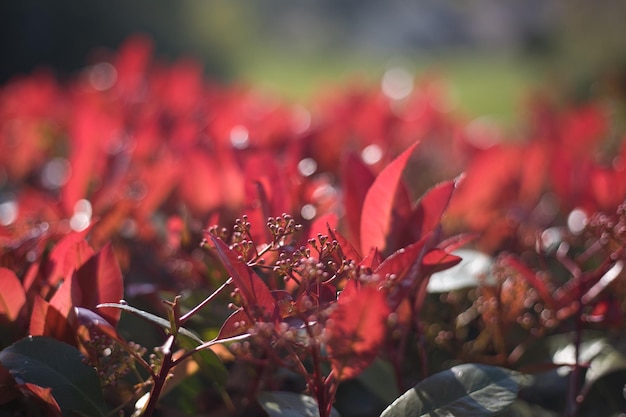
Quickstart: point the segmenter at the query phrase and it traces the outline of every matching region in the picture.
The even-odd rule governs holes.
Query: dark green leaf
[[[194,354],[196,360],[201,370],[211,381],[216,389],[223,393],[225,392],[225,387],[228,376],[228,371],[218,356],[210,349],[203,349]]]
[[[29,383],[52,389],[52,394],[65,415],[75,413],[85,416],[107,416],[107,408],[104,402],[99,380],[95,370],[84,363],[80,352],[73,347],[57,340],[45,337],[28,337],[12,345],[0,352],[0,362],[12,375],[18,383]]]
[[[258,397],[258,401],[270,417],[315,417],[319,416],[318,406],[315,399],[309,396],[295,393],[278,391],[266,391],[260,393]],[[339,414],[334,408],[331,412],[331,417],[339,417]]]
[[[105,303],[97,306],[99,308],[104,308],[108,307],[113,308],[117,308],[126,311],[164,328],[169,331],[171,327],[170,321],[148,312],[136,308],[126,304],[114,303]],[[179,334],[194,341],[198,345],[204,343],[199,337],[192,332],[184,328],[179,328]]]
[[[386,400],[386,404],[388,404],[394,400],[399,394],[395,378],[395,374],[392,366],[390,363],[380,359],[377,359],[357,377],[357,380],[365,386],[374,395],[378,397],[382,400]]]
[[[471,417],[492,416],[507,407],[515,401],[520,387],[529,379],[526,375],[503,368],[477,364],[464,364],[436,374],[418,383],[415,387],[401,396],[382,413],[381,417],[416,417],[421,416],[460,417]]]

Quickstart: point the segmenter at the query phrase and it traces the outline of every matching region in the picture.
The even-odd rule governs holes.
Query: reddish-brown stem
[[[157,404],[161,393],[164,387],[170,371],[173,365],[172,356],[173,355],[172,348],[174,340],[174,335],[170,335],[165,343],[162,347],[163,357],[158,375],[154,378],[154,382],[150,392],[149,400],[143,415],[146,417],[151,417]]]
[[[313,374],[311,379],[307,382],[311,385],[311,389],[317,400],[320,417],[329,417],[333,401],[333,399],[330,393],[335,391],[326,388],[325,379],[322,374],[321,365],[321,358],[318,344],[313,343],[310,349],[311,359],[313,363]],[[315,339],[314,335],[309,325],[307,323],[305,327],[308,335],[311,340]]]

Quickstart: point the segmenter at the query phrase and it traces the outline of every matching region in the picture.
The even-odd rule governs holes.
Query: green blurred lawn
[[[467,117],[489,116],[499,123],[509,126],[519,120],[519,113],[525,97],[539,82],[538,73],[529,62],[518,58],[504,56],[457,53],[430,58],[402,59],[404,66],[415,74],[417,80],[422,76],[434,72],[442,77],[447,84],[456,106],[454,110]],[[345,88],[356,83],[368,87],[377,87],[385,70],[389,67],[389,60],[362,56],[333,54],[322,59],[318,56],[299,56],[265,50],[262,55],[248,54],[241,58],[235,68],[234,81],[261,88],[288,100],[306,103],[328,88]]]

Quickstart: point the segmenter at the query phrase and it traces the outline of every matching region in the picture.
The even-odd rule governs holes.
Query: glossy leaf
[[[411,146],[407,149],[395,159],[378,175],[366,194],[361,215],[360,235],[361,247],[361,253],[368,253],[372,248],[376,248],[383,253],[387,247],[387,240],[391,231],[394,219],[392,218],[395,202],[396,193],[400,185],[403,171],[418,143]]]
[[[319,416],[318,406],[314,398],[306,395],[283,391],[263,391],[258,394],[258,401],[267,414],[271,417],[315,417]],[[330,413],[330,417],[340,417],[338,412],[333,408]]]
[[[602,377],[612,372],[621,371],[626,371],[626,357],[617,344],[608,338],[601,332],[586,331],[581,334],[581,342],[578,348],[578,364],[586,367],[587,369],[585,376],[585,384],[589,386]],[[546,342],[551,354],[554,363],[560,365],[567,365],[574,366],[576,363],[576,347],[572,341],[571,335],[563,334],[547,337]]]
[[[81,354],[73,347],[53,339],[42,337],[29,337],[14,344],[0,352],[0,364],[10,372],[16,380],[46,388],[51,388],[54,398],[66,415],[73,413],[88,416],[106,416],[108,411],[103,399],[99,380],[95,370],[91,367],[83,363]]]
[[[463,364],[435,374],[419,383],[396,400],[382,413],[380,417],[420,417],[424,416],[475,417],[492,416],[508,407],[514,402],[521,387],[530,379],[523,374],[503,368],[478,364]]]

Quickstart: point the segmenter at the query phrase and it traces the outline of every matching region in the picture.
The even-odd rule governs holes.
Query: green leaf
[[[99,308],[117,308],[123,310],[140,317],[161,327],[169,331],[171,327],[170,321],[148,312],[136,308],[126,304],[114,303],[104,303],[97,306]],[[181,327],[178,330],[179,334],[194,341],[198,345],[205,343],[195,334],[187,329]]]
[[[72,346],[50,338],[29,336],[4,349],[0,354],[0,362],[12,375],[18,383],[29,383],[52,389],[52,394],[65,415],[75,413],[85,416],[106,416],[108,411],[103,399],[100,383],[95,370],[83,362],[80,352]]]
[[[605,331],[584,331],[581,336],[581,341],[578,350],[579,356],[578,363],[586,368],[584,385],[583,390],[589,390],[593,384],[609,374],[619,371],[626,371],[626,357],[623,353],[626,349],[626,340],[606,337]],[[568,375],[576,361],[576,347],[572,340],[575,336],[567,334],[559,334],[549,338],[548,343],[554,363],[561,365],[570,365],[559,368],[560,374]]]
[[[386,400],[385,405],[391,402],[399,395],[393,367],[390,363],[381,359],[377,359],[357,377],[357,380],[373,394],[382,400]]]
[[[260,404],[270,417],[315,417],[319,416],[318,406],[314,398],[306,395],[288,392],[276,391],[265,391],[258,394],[258,400]],[[331,412],[331,417],[340,417],[339,413],[334,408]]]
[[[228,371],[223,363],[217,355],[210,349],[202,349],[195,353],[196,361],[202,371],[211,381],[215,388],[219,390],[223,395],[225,392],[225,388],[228,377]]]
[[[527,382],[528,377],[523,374],[503,368],[477,364],[463,364],[438,373],[420,382],[413,388],[401,396],[382,413],[380,417],[415,417],[420,416],[457,417],[471,417],[492,416],[513,403],[521,386]]]

